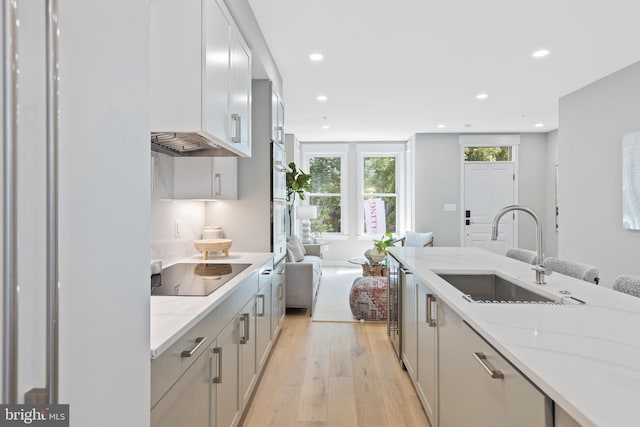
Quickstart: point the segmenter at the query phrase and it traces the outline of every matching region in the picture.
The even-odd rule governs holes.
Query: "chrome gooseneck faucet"
[[[508,212],[513,211],[522,211],[531,215],[535,222],[537,231],[536,238],[537,265],[532,268],[536,272],[535,284],[545,284],[544,277],[545,274],[551,274],[551,271],[546,269],[543,265],[543,254],[542,231],[542,224],[537,214],[529,207],[518,205],[511,205],[503,208],[494,216],[492,226],[492,233],[491,240],[497,240],[498,236],[498,225],[502,216]]]

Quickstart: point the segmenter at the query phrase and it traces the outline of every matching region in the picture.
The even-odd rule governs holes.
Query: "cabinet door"
[[[256,317],[256,298],[252,297],[251,299],[240,312],[240,338],[239,342],[240,346],[240,386],[242,401],[242,408],[246,407],[257,378],[256,350],[257,340]]]
[[[230,142],[228,134],[228,103],[230,52],[230,19],[219,5],[217,0],[203,0],[204,10],[203,18],[204,24],[204,54],[202,78],[203,82],[202,107],[202,116],[203,129],[212,136],[224,142]]]
[[[214,418],[216,427],[228,427],[236,424],[239,418],[240,414],[239,371],[239,320],[236,316],[233,321],[228,324],[218,336],[216,340],[217,343],[216,352],[218,368],[215,379],[216,387],[215,413]],[[188,424],[174,424],[187,426]]]
[[[152,199],[171,199],[174,195],[174,184],[173,180],[174,172],[174,164],[173,157],[153,151],[151,153],[151,193]]]
[[[260,370],[266,361],[271,342],[271,325],[272,309],[271,300],[272,296],[271,289],[273,270],[267,270],[263,274],[268,273],[270,277],[260,289],[256,297],[256,335],[257,345],[256,349],[257,353],[258,370]]]
[[[435,426],[436,396],[437,343],[436,310],[435,296],[430,290],[425,283],[416,280],[417,290],[417,378],[417,390],[431,424]]]
[[[402,291],[402,317],[401,330],[402,335],[401,339],[402,353],[402,360],[409,375],[415,383],[416,379],[417,355],[417,339],[416,288],[414,274],[402,266],[400,270]]]
[[[271,113],[271,140],[276,143],[281,143],[279,139],[278,122],[278,114],[279,98],[276,92],[272,92]]]
[[[284,105],[281,99],[278,103],[277,116],[277,123],[278,137],[277,141],[280,145],[285,143],[285,139],[284,134],[285,136],[284,123]]]
[[[174,199],[212,199],[212,161],[210,157],[174,157]]]
[[[251,155],[251,80],[251,56],[250,51],[237,29],[232,28],[231,35],[231,53],[229,98],[230,128],[231,142],[237,150],[249,156]]]
[[[276,338],[279,332],[281,323],[284,316],[285,308],[284,287],[285,283],[284,281],[285,275],[283,266],[277,266],[274,270],[272,286],[272,292],[271,296],[272,300],[271,327],[271,336],[272,342]]]
[[[549,427],[553,425],[551,401],[535,387],[494,349],[488,344],[457,315],[448,307],[440,301],[438,314],[439,388],[439,425],[444,426],[506,427]]]
[[[174,164],[173,189],[175,199],[205,199],[236,200],[238,196],[238,180],[237,165],[238,159],[234,157],[174,157]]]
[[[177,426],[208,427],[211,413],[212,391],[211,381],[212,377],[212,346],[203,352],[194,363],[157,403],[151,410],[151,427],[173,427]]]

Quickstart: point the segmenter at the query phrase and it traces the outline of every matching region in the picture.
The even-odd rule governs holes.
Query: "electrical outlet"
[[[180,219],[176,219],[175,222],[175,237],[180,237],[181,235],[181,221]]]

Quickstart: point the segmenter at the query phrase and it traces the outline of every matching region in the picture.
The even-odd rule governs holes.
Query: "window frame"
[[[334,196],[340,196],[340,201],[341,213],[340,224],[341,232],[323,232],[323,235],[332,238],[344,236],[345,237],[349,235],[348,224],[348,217],[349,213],[348,208],[347,197],[348,169],[348,147],[345,147],[341,144],[326,144],[318,145],[314,144],[304,145],[302,152],[302,167],[305,172],[310,173],[310,162],[312,158],[321,157],[336,157],[340,158],[340,193],[318,193],[308,192],[305,196],[305,200],[300,202],[300,206],[309,206],[309,201],[311,197]]]
[[[358,204],[357,208],[358,222],[358,238],[364,240],[373,237],[379,237],[379,234],[372,234],[366,233],[365,227],[364,208],[365,195],[364,190],[364,164],[365,158],[376,157],[391,157],[395,158],[395,176],[396,184],[395,193],[384,194],[387,196],[395,194],[396,202],[396,222],[394,235],[402,235],[406,229],[406,186],[404,173],[405,167],[406,147],[406,143],[386,143],[384,144],[356,143],[357,159],[357,178]]]

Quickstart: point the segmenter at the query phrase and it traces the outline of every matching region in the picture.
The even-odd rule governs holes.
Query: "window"
[[[342,156],[338,155],[317,155],[313,154],[308,156],[308,169],[311,176],[311,190],[309,194],[309,205],[313,205],[317,206],[317,219],[312,221],[312,231],[331,233],[342,233],[343,229],[342,222],[343,218],[342,199],[342,175],[343,171],[342,162]]]
[[[397,217],[397,177],[396,156],[383,155],[385,156],[362,155],[362,181],[363,185],[362,194],[362,203],[367,200],[378,199],[384,200],[386,223],[386,231],[394,233],[398,231]]]
[[[466,146],[464,149],[464,161],[511,161],[512,157],[511,152],[511,146]]]

